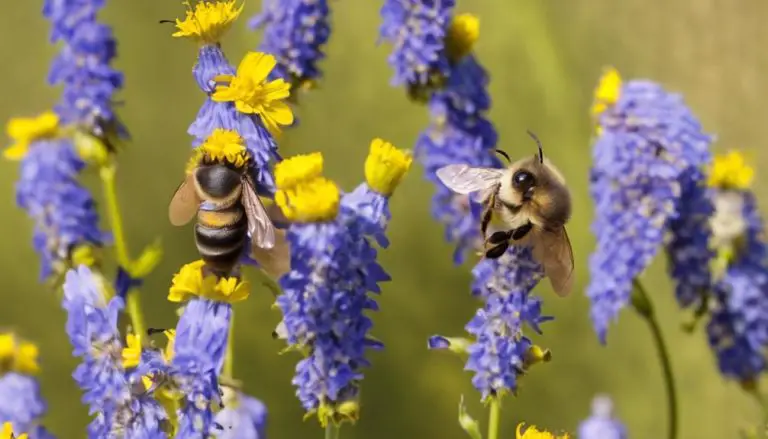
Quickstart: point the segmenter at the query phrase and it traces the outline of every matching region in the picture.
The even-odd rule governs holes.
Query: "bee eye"
[[[522,170],[514,173],[512,177],[512,184],[515,189],[521,190],[525,191],[535,185],[535,179],[531,172],[526,171]]]

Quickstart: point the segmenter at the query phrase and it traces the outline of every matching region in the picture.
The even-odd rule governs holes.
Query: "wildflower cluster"
[[[359,414],[359,390],[364,368],[370,364],[365,355],[366,349],[381,349],[383,345],[368,334],[372,324],[365,311],[378,309],[376,302],[367,293],[380,293],[379,283],[390,278],[376,261],[377,253],[373,241],[384,247],[388,245],[384,233],[390,217],[388,200],[411,164],[411,155],[380,139],[374,139],[365,166],[366,181],[350,193],[342,193],[337,185],[322,175],[323,158],[320,153],[294,157],[279,163],[275,169],[277,187],[276,202],[290,222],[287,238],[291,246],[291,270],[279,280],[283,293],[276,301],[284,317],[276,332],[288,343],[290,349],[300,352],[304,358],[298,363],[293,381],[299,398],[308,415],[316,414],[321,424],[357,421]]]

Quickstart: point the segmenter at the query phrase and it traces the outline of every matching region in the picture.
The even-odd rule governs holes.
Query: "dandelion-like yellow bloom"
[[[371,188],[380,193],[387,196],[391,195],[411,166],[413,159],[410,151],[402,150],[396,148],[390,143],[376,137],[371,143],[370,151],[365,163],[365,177],[368,184]]]
[[[199,148],[202,153],[214,160],[224,161],[232,164],[237,167],[243,167],[249,158],[248,150],[246,149],[244,140],[237,131],[216,128]]]
[[[518,425],[516,432],[516,439],[570,439],[570,437],[567,433],[560,436],[557,436],[551,433],[544,431],[540,431],[534,426],[528,426],[523,433],[524,424],[522,423]]]
[[[594,94],[594,100],[591,110],[591,114],[596,117],[603,113],[607,108],[613,105],[619,100],[622,86],[622,80],[618,71],[612,67],[607,67],[604,70]]]
[[[11,333],[0,334],[0,369],[4,368],[27,375],[33,375],[39,372],[40,368],[38,363],[39,349],[34,343],[23,341],[19,341],[15,334]]]
[[[171,35],[174,37],[188,37],[198,41],[204,44],[214,44],[218,42],[226,31],[237,18],[243,10],[244,5],[236,6],[236,0],[222,1],[218,1],[200,0],[192,7],[188,1],[183,3],[188,7],[184,21],[176,19],[176,27],[178,30]]]
[[[329,423],[333,423],[337,424],[343,422],[348,422],[352,424],[356,423],[359,418],[360,412],[360,403],[356,400],[349,400],[333,404],[329,404],[325,402],[321,403],[316,412],[308,412],[304,418],[305,420],[316,414],[321,427],[325,428]]]
[[[340,200],[340,192],[338,186],[333,182],[323,177],[319,177],[290,189],[280,190],[275,194],[275,201],[285,216],[289,221],[302,223],[330,221],[337,216]]]
[[[449,27],[446,38],[446,49],[448,57],[455,61],[460,60],[471,52],[474,45],[479,37],[480,27],[479,18],[473,14],[467,13],[455,15]]]
[[[738,151],[730,151],[726,154],[721,154],[714,157],[709,176],[709,185],[716,188],[746,190],[750,187],[754,178],[754,168],[747,164],[744,155]]]
[[[124,368],[132,368],[138,366],[140,362],[142,350],[141,341],[141,335],[129,334],[126,337],[126,347],[123,348],[122,353],[122,362]]]
[[[274,56],[259,52],[249,52],[243,59],[239,65],[235,76],[229,75],[219,75],[214,80],[219,84],[212,96],[213,100],[219,102],[234,102],[237,110],[242,113],[259,115],[267,130],[274,134],[280,133],[280,125],[290,125],[295,120],[291,109],[285,101],[290,96],[290,85],[281,78],[268,82],[268,76],[277,63]]]
[[[7,125],[7,134],[13,140],[13,144],[4,151],[4,155],[7,159],[14,160],[20,160],[25,156],[31,143],[37,140],[53,137],[58,133],[59,117],[53,111],[47,111],[36,117],[30,118],[11,118]]]
[[[290,189],[298,185],[315,179],[321,176],[323,169],[323,156],[319,151],[314,153],[297,155],[284,160],[278,163],[274,169],[274,173],[276,188],[281,190]]]
[[[219,302],[234,303],[247,299],[250,293],[250,283],[246,280],[234,277],[220,278],[214,275],[203,276],[204,261],[200,260],[184,265],[172,280],[172,285],[167,299],[172,302],[180,302],[196,296]]]
[[[26,433],[18,435],[19,436],[14,435],[13,428],[12,424],[9,422],[5,422],[2,427],[2,429],[0,432],[0,439],[28,439],[28,435]]]

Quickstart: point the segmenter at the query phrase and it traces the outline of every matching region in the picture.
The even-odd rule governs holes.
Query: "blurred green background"
[[[765,118],[764,101],[768,88],[761,79],[768,71],[768,58],[763,55],[768,32],[763,26],[768,4],[760,1],[671,0],[651,7],[647,1],[462,0],[458,9],[479,14],[482,28],[477,53],[492,75],[493,119],[500,133],[500,146],[514,155],[529,154],[533,147],[524,130],[536,131],[571,183],[575,199],[575,214],[570,228],[578,269],[576,293],[566,299],[556,299],[545,282],[538,290],[545,299],[545,311],[556,318],[536,340],[554,351],[553,362],[533,370],[525,379],[518,398],[505,400],[501,437],[513,437],[515,424],[525,421],[556,430],[574,431],[596,393],[609,392],[634,438],[662,437],[666,427],[666,408],[660,372],[646,326],[627,310],[610,332],[608,347],[599,346],[588,318],[588,302],[583,293],[593,239],[589,229],[592,207],[586,186],[590,157],[588,108],[593,88],[604,64],[614,64],[625,77],[650,77],[683,94],[709,131],[718,135],[717,150],[739,146],[751,150],[758,171],[768,158],[757,149]],[[472,413],[486,426],[485,414],[458,357],[426,350],[426,338],[434,333],[459,335],[478,304],[468,295],[469,267],[451,266],[452,246],[443,242],[443,228],[430,219],[429,200],[432,190],[416,166],[392,200],[391,248],[382,253],[382,263],[395,279],[384,287],[374,333],[386,343],[387,350],[372,355],[373,366],[365,376],[362,418],[357,426],[343,431],[343,438],[465,438],[456,421],[459,396],[465,395]],[[127,104],[119,111],[135,140],[120,157],[119,188],[132,253],[161,236],[167,255],[141,291],[149,326],[173,327],[175,310],[165,299],[172,274],[182,264],[197,258],[190,227],[172,228],[165,209],[189,155],[190,139],[185,132],[203,99],[190,74],[196,53],[194,43],[170,38],[171,27],[156,22],[183,15],[181,3],[173,0],[110,0],[101,18],[113,26],[120,45],[117,66],[126,73],[126,87],[119,97]],[[327,173],[349,190],[362,179],[362,166],[371,137],[380,136],[408,148],[427,123],[426,109],[408,102],[403,91],[389,88],[388,45],[376,46],[381,1],[332,0],[333,26],[321,88],[301,97],[300,126],[287,134],[280,145],[283,155],[319,150],[326,154]],[[51,407],[46,423],[62,439],[83,437],[87,416],[70,375],[75,365],[64,329],[65,315],[53,294],[37,282],[38,259],[31,248],[31,226],[24,213],[13,205],[17,165],[3,161],[0,165],[0,192],[5,199],[2,218],[0,323],[39,343],[43,362],[42,387]],[[678,311],[660,260],[645,275],[671,346],[681,405],[681,438],[736,437],[737,429],[759,419],[759,410],[735,385],[721,380],[703,334],[686,335],[679,329],[685,315]],[[248,301],[237,305],[236,374],[244,380],[247,392],[264,400],[270,409],[269,438],[321,437],[315,421],[304,421],[290,381],[297,357],[276,355],[281,346],[269,336],[279,317],[267,291],[256,291]],[[44,84],[55,48],[48,44],[48,23],[41,17],[41,0],[6,4],[1,15],[0,121],[16,115],[32,115],[53,105],[59,92]],[[247,29],[246,18],[259,10],[259,1],[247,1],[245,13],[223,42],[232,63],[258,44],[260,35]],[[100,199],[96,178],[86,177]],[[768,180],[759,174],[757,192]]]

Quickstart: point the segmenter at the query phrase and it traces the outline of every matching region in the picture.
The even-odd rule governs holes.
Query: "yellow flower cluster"
[[[13,144],[4,151],[4,156],[10,160],[20,160],[27,154],[30,144],[37,140],[54,137],[58,133],[59,123],[59,117],[53,111],[47,111],[36,117],[28,118],[11,118],[7,125],[7,134],[13,140]]]
[[[234,303],[247,299],[250,294],[250,283],[243,278],[231,277],[220,278],[212,274],[204,276],[203,271],[204,261],[199,260],[183,266],[173,278],[168,297],[168,301],[179,303],[193,297],[200,297],[219,302]]]
[[[288,220],[295,222],[320,222],[332,220],[337,215],[340,199],[340,190],[335,183],[322,176],[323,166],[322,154],[320,152],[307,155],[301,155],[284,160],[276,165],[275,170],[277,192],[274,197],[276,203]]]
[[[219,128],[215,128],[209,136],[195,151],[187,169],[189,172],[197,165],[203,156],[213,160],[227,162],[239,168],[245,166],[250,159],[250,155],[245,145],[244,139],[236,131]]]
[[[187,12],[184,20],[176,19],[176,25],[177,31],[171,35],[174,37],[186,37],[191,38],[203,44],[216,44],[231,25],[239,16],[243,10],[244,5],[236,6],[236,0],[219,1],[199,0],[193,8],[189,1],[183,2],[187,7]]]
[[[480,25],[478,17],[469,13],[463,13],[455,16],[449,26],[445,42],[446,50],[448,56],[452,61],[456,62],[460,60],[471,52],[475,43],[479,37]]]
[[[591,109],[591,113],[593,117],[597,117],[619,100],[622,86],[622,80],[618,71],[612,67],[606,67],[599,81],[594,93],[594,100]]]
[[[372,189],[382,194],[387,196],[391,195],[411,166],[413,159],[410,151],[400,150],[395,147],[391,144],[377,137],[371,142],[370,151],[365,163],[365,177],[368,184]]]
[[[5,371],[12,371],[30,375],[38,373],[40,369],[37,361],[39,352],[38,348],[35,344],[28,342],[19,340],[15,334],[11,333],[2,333],[0,336],[0,370]]]
[[[26,433],[18,435],[19,436],[14,435],[13,427],[10,422],[5,422],[2,427],[2,429],[0,432],[0,439],[28,439],[28,435]]]
[[[529,426],[525,429],[523,423],[518,425],[516,432],[516,439],[570,439],[570,437],[567,433],[562,435],[557,436],[551,433],[544,431],[540,431],[534,426]]]
[[[234,102],[236,109],[241,113],[258,115],[268,130],[274,135],[280,133],[280,126],[291,125],[295,119],[291,109],[285,101],[290,95],[290,85],[281,78],[269,81],[268,76],[277,64],[275,57],[269,54],[258,52],[248,52],[239,65],[235,76],[229,75],[220,75],[214,78],[218,85],[212,96],[213,100],[219,102]]]
[[[726,154],[716,155],[709,173],[709,185],[716,188],[746,190],[750,187],[754,178],[754,169],[747,163],[743,154],[738,151],[730,151]]]

